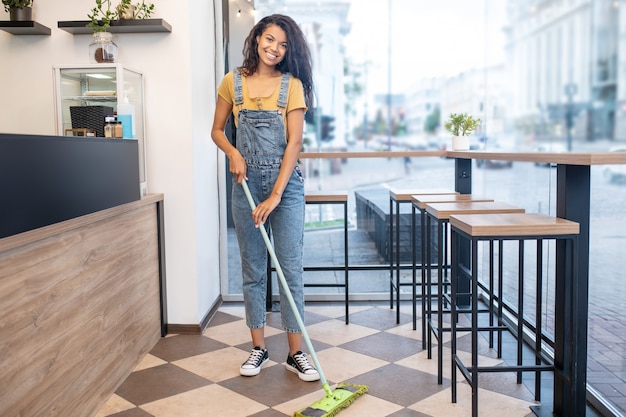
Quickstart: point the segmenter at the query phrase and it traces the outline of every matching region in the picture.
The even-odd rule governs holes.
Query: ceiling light
[[[88,73],[90,74],[85,74],[89,77],[99,79],[112,79],[112,77],[107,75],[96,73]]]

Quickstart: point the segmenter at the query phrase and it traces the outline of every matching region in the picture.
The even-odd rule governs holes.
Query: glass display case
[[[80,66],[59,65],[53,67],[54,74],[57,134],[61,136],[90,136],[137,140],[139,151],[139,169],[142,195],[146,193],[145,139],[144,108],[144,87],[143,74],[119,64],[88,64]],[[105,117],[114,116],[118,126],[113,135],[109,134],[110,129],[105,130]]]

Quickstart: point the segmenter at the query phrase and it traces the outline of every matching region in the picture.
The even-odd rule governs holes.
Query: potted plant
[[[117,55],[117,46],[112,40],[112,34],[107,31],[110,27],[112,22],[122,18],[126,19],[130,18],[135,19],[146,19],[150,17],[155,7],[153,3],[147,4],[143,1],[132,6],[131,0],[122,0],[115,8],[112,4],[112,0],[95,0],[96,5],[92,8],[88,14],[89,21],[87,26],[92,28],[93,35],[93,39],[89,46],[89,54],[91,62],[100,63],[114,63]]]
[[[87,16],[90,20],[87,26],[92,28],[93,33],[104,32],[111,26],[111,22],[121,19],[148,19],[154,11],[155,5],[151,3],[146,4],[144,0],[133,5],[131,0],[121,0],[117,6],[112,7],[112,0],[95,0],[96,5],[91,9]]]
[[[469,135],[478,128],[481,120],[465,113],[459,114],[451,113],[448,119],[444,124],[444,128],[453,135],[452,142],[452,150],[469,150]]]
[[[2,3],[6,12],[10,13],[10,21],[32,21],[32,5],[34,0],[2,0]]]

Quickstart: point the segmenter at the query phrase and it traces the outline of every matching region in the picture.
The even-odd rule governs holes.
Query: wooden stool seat
[[[472,236],[480,236],[484,237],[495,236],[527,236],[558,235],[579,234],[579,224],[570,220],[533,213],[518,214],[510,213],[511,214],[467,215],[463,215],[455,214],[450,216],[450,225]]]
[[[305,204],[317,204],[321,205],[328,204],[339,204],[343,205],[344,221],[344,266],[325,265],[307,266],[302,267],[304,271],[344,271],[344,283],[304,283],[304,287],[342,287],[345,291],[344,301],[345,305],[345,323],[349,325],[349,272],[348,249],[348,193],[345,191],[306,191],[305,196]],[[267,311],[272,311],[272,286],[270,283],[267,287],[266,307]],[[267,270],[268,278],[275,269],[271,265],[270,259],[268,258]]]
[[[470,216],[483,214],[518,213],[524,213],[525,209],[501,202],[463,201],[464,202],[427,203],[425,208],[427,223],[427,232],[426,281],[425,285],[427,292],[423,312],[427,330],[427,358],[432,358],[432,334],[437,338],[438,366],[438,383],[443,384],[443,334],[452,329],[443,326],[443,313],[450,313],[449,309],[444,311],[445,307],[444,301],[445,297],[444,291],[452,283],[444,283],[443,252],[441,243],[451,215],[459,215],[464,214]],[[433,312],[431,303],[432,297],[431,291],[432,282],[430,258],[431,241],[430,236],[430,224],[431,218],[437,222],[437,241],[439,245],[437,267],[438,274],[437,279],[436,310],[437,324],[433,323]],[[449,281],[457,279],[453,274]],[[492,291],[491,285],[488,292]]]
[[[498,213],[525,213],[524,209],[506,203],[490,201],[492,202],[468,201],[470,202],[437,203],[428,203],[426,206],[426,213],[437,219],[449,219],[451,215],[468,214],[477,215],[475,214]]]
[[[400,271],[402,267],[400,259],[400,203],[411,203],[412,196],[417,195],[455,195],[460,193],[453,190],[440,188],[411,189],[390,187],[389,190],[389,251],[390,291],[390,308],[394,309],[394,288],[396,299],[396,323],[400,324],[400,292],[401,286],[411,285],[414,286],[413,283],[400,283]],[[414,247],[412,239],[410,251],[414,254]],[[394,235],[394,206],[395,208],[395,238]],[[413,224],[410,231],[413,235],[414,229]],[[412,265],[406,265],[406,267],[412,268]],[[396,273],[394,283],[394,268]],[[394,252],[396,257],[394,266]]]
[[[403,202],[407,202],[411,201],[412,196],[417,195],[457,195],[461,193],[452,190],[435,188],[429,189],[411,189],[389,188],[390,198],[396,201]]]
[[[348,242],[348,192],[340,190],[338,191],[333,190],[329,191],[314,190],[305,192],[305,204],[315,204],[319,205],[332,204],[339,204],[343,206],[344,220],[344,266],[329,265],[313,266],[303,266],[304,271],[344,271],[344,283],[304,283],[304,287],[340,287],[344,288],[345,318],[345,323],[349,325],[349,260],[348,253],[349,249]]]
[[[305,195],[305,203],[317,203],[322,204],[343,203],[348,201],[348,193],[344,191],[307,191]]]
[[[411,202],[419,209],[425,209],[427,203],[443,203],[466,202],[493,202],[493,199],[477,196],[470,194],[460,194],[426,194],[425,195],[415,194],[410,196]]]
[[[571,369],[556,361],[543,352],[544,335],[543,330],[543,244],[544,240],[555,240],[568,259],[567,277],[562,277],[562,284],[555,284],[554,307],[563,306],[567,309],[575,309],[578,296],[571,286],[578,278],[578,268],[574,260],[577,249],[580,227],[578,223],[565,219],[534,213],[513,213],[473,214],[455,213],[449,215],[452,254],[451,273],[453,277],[465,276],[472,282],[469,292],[471,299],[470,309],[471,323],[470,328],[458,328],[455,319],[451,320],[451,361],[452,369],[451,386],[452,402],[457,403],[457,368],[470,385],[472,392],[472,417],[478,417],[478,377],[480,372],[516,372],[518,385],[523,382],[522,372],[531,372],[535,374],[535,401],[541,401],[541,373],[545,371],[554,372],[554,389],[571,375]],[[477,255],[479,242],[489,242],[489,286],[493,282],[494,240],[499,242],[497,309],[493,305],[494,293],[489,292],[489,325],[479,327],[478,314],[479,310],[478,295],[480,262]],[[517,341],[516,363],[494,366],[480,366],[478,362],[478,335],[480,331],[489,331],[491,345],[492,332],[498,332],[498,358],[502,344],[502,331],[509,331]],[[514,312],[508,320],[504,320],[503,309],[507,302],[503,296],[503,240],[518,241],[517,306],[506,306],[506,310]],[[536,267],[534,303],[534,323],[525,312],[525,261],[524,242],[528,240],[536,241]],[[471,358],[469,364],[465,364],[456,353],[457,348],[456,335],[458,330],[471,332]],[[459,293],[457,279],[453,279],[451,284],[450,301],[451,316],[455,318],[459,311],[457,306]],[[534,361],[523,360],[524,336],[531,333],[534,339]],[[577,322],[568,316],[563,322],[556,322],[554,326],[572,334]],[[463,250],[468,239],[471,258],[466,266],[461,265],[459,253]],[[492,320],[494,313],[497,318],[497,325]]]
[[[412,275],[413,297],[412,307],[413,311],[413,330],[416,330],[417,322],[417,281],[416,270],[417,266],[416,255],[416,230],[415,219],[416,209],[420,211],[420,219],[421,277],[421,302],[422,318],[425,318],[426,306],[425,292],[426,274],[425,264],[426,254],[426,216],[425,209],[427,204],[434,203],[467,202],[472,201],[489,202],[493,202],[493,199],[477,196],[470,194],[456,194],[417,194],[411,195],[412,211],[411,221],[412,243]],[[422,334],[422,348],[426,350],[426,320],[421,320]],[[447,243],[444,245],[445,253],[443,259],[447,266]],[[447,242],[447,232],[444,237],[444,242]],[[447,267],[444,272],[447,273]]]

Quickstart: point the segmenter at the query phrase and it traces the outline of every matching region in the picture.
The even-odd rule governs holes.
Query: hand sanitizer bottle
[[[124,102],[119,104],[117,110],[117,119],[122,122],[122,138],[135,138],[135,134],[136,130],[134,120],[135,122],[135,110],[134,106],[129,102],[128,97],[124,97]]]

